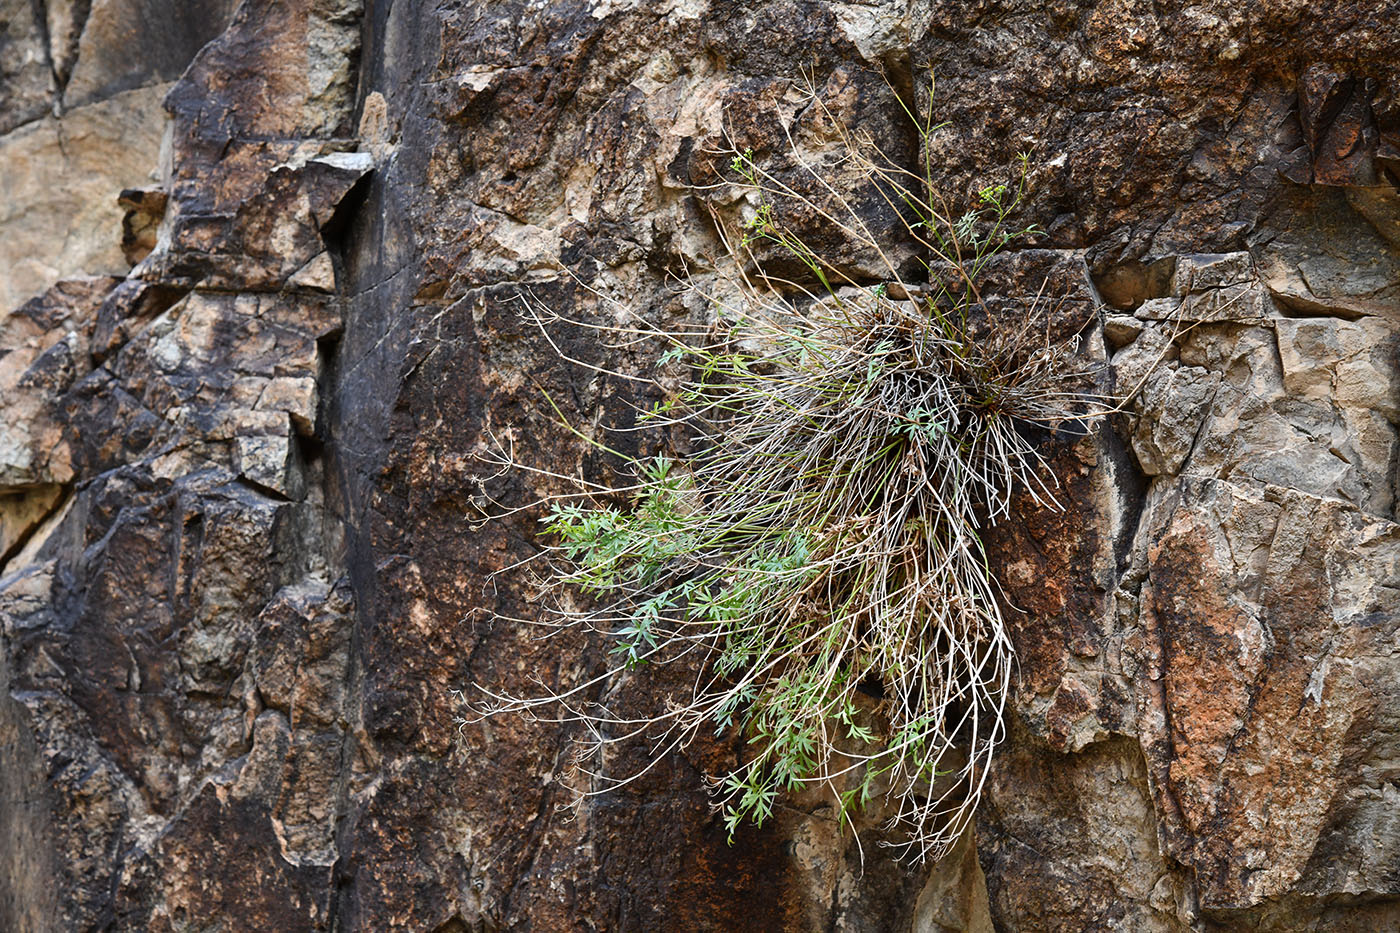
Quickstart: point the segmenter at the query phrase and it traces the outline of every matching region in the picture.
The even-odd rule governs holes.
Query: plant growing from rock
[[[745,152],[730,152],[733,181],[750,195],[750,213],[725,243],[731,272],[684,282],[714,309],[711,326],[668,330],[629,313],[625,323],[596,328],[620,343],[652,341],[658,350],[655,387],[679,367],[682,384],[643,418],[689,437],[689,457],[631,458],[593,440],[627,462],[632,481],[606,489],[578,481],[575,491],[546,498],[541,532],[549,543],[531,563],[544,566],[545,625],[586,629],[605,636],[614,662],[600,677],[533,697],[503,696],[485,685],[481,714],[511,712],[585,724],[591,738],[577,765],[585,794],[616,788],[641,774],[610,775],[595,764],[613,743],[647,739],[653,764],[703,733],[742,732],[749,752],[734,769],[711,777],[731,834],[745,820],[764,823],[781,794],[814,785],[831,789],[843,816],[882,796],[915,859],[941,856],[971,819],[999,738],[1014,666],[999,590],[980,532],[1009,515],[1014,490],[1054,507],[1053,480],[1025,429],[1085,423],[1112,410],[1112,401],[1086,390],[1095,375],[1074,340],[1050,340],[1054,303],[1042,293],[1027,295],[1014,323],[987,314],[980,287],[989,264],[1031,230],[1011,221],[1025,191],[1026,159],[1017,180],[980,189],[972,205],[954,216],[936,193],[927,140],[937,127],[915,120],[922,142],[920,172],[895,166],[870,141],[841,131],[842,151],[896,217],[917,262],[898,260],[821,168],[792,152],[817,194],[800,191]],[[696,672],[690,692],[643,716],[625,715],[599,699],[604,683],[623,671],[679,662]],[[785,219],[794,212],[818,218],[881,261],[881,281],[860,281],[823,256]],[[492,456],[500,466],[567,479],[518,460],[501,444]],[[562,319],[527,299],[528,314],[546,336]],[[766,275],[758,258],[786,260],[799,276]]]

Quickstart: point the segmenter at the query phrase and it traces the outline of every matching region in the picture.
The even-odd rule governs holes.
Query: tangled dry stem
[[[908,854],[917,859],[944,855],[971,820],[1000,738],[1015,664],[998,586],[980,531],[1009,515],[1014,490],[1055,508],[1053,479],[1024,429],[1082,427],[1120,406],[1088,389],[1096,377],[1075,339],[1050,339],[1056,304],[1043,293],[1027,296],[1014,325],[986,315],[978,285],[988,262],[1022,233],[1007,227],[1023,187],[987,187],[972,210],[954,218],[934,193],[931,172],[913,173],[886,161],[870,140],[846,136],[843,154],[883,197],[919,255],[920,281],[911,282],[824,168],[791,154],[813,181],[815,194],[800,192],[741,153],[731,153],[740,184],[756,194],[749,221],[726,240],[730,270],[705,284],[696,276],[683,282],[715,310],[710,326],[669,330],[628,312],[624,324],[590,325],[610,345],[654,341],[664,367],[683,367],[683,388],[645,416],[650,426],[685,431],[695,452],[687,461],[630,459],[634,482],[603,488],[519,462],[506,442],[489,456],[497,466],[574,482],[572,492],[546,497],[545,530],[554,541],[530,561],[548,595],[543,618],[518,621],[604,633],[616,662],[600,677],[524,698],[481,687],[480,715],[514,712],[585,725],[589,740],[578,764],[576,788],[585,797],[628,783],[700,734],[738,728],[749,737],[749,756],[730,772],[712,778],[732,832],[745,818],[763,822],[780,793],[816,784],[830,788],[845,816],[877,796],[887,800]],[[623,671],[684,661],[698,671],[690,693],[640,717],[616,711],[606,688]],[[842,274],[782,222],[793,206],[830,224],[883,263],[884,281],[873,288]],[[652,743],[648,766],[621,776],[606,773],[607,749],[642,737]],[[763,274],[754,251],[775,249],[809,272],[799,282]],[[565,321],[526,297],[526,313],[558,353],[569,359],[551,335]],[[650,377],[610,373],[663,388],[660,372]]]

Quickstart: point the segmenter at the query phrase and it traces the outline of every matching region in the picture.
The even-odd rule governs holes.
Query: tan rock
[[[160,105],[165,86],[136,89],[64,114],[61,118],[47,117],[0,136],[0,161],[6,168],[0,175],[0,270],[0,308],[11,309],[67,275],[124,274],[129,269],[121,250],[122,210],[116,202],[121,190],[149,184],[157,167],[165,116]]]
[[[4,562],[24,544],[27,539],[44,521],[61,501],[63,493],[62,487],[54,484],[45,484],[12,491],[0,492],[0,573],[6,570]]]

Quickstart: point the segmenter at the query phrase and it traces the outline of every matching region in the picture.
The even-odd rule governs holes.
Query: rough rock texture
[[[1400,928],[1400,129],[1400,7],[1388,2],[923,2],[398,2],[381,0],[0,0],[0,706],[0,930],[471,930],[1368,931]],[[512,305],[522,286],[571,318],[609,315],[601,290],[650,315],[692,315],[666,278],[685,266],[704,276],[718,244],[711,221],[738,208],[715,181],[726,139],[797,182],[785,128],[811,158],[828,158],[836,137],[797,91],[808,82],[836,118],[913,161],[893,92],[924,108],[932,69],[936,180],[954,201],[1032,150],[1033,188],[1023,216],[1046,231],[994,271],[997,306],[1051,278],[1065,295],[1063,327],[1091,323],[1084,347],[1136,401],[1094,437],[1044,437],[1068,510],[1023,509],[990,535],[1021,659],[1012,723],[974,833],[938,866],[902,867],[879,850],[878,812],[853,840],[820,797],[789,799],[772,825],[727,840],[698,779],[741,753],[738,736],[698,744],[627,789],[559,813],[570,729],[503,719],[458,728],[459,691],[478,681],[520,691],[600,670],[606,646],[488,621],[531,608],[528,580],[489,576],[532,551],[530,517],[479,525],[481,492],[516,502],[549,487],[517,476],[482,480],[481,448],[509,431],[523,458],[596,477],[612,469],[540,410],[541,386],[581,423],[627,417],[632,388],[561,362]],[[642,675],[614,688],[618,703],[656,704],[674,684]],[[870,264],[811,217],[811,231],[855,275]],[[608,352],[579,331],[560,334],[571,354],[598,361]]]

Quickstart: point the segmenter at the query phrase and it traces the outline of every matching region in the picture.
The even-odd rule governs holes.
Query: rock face
[[[1002,2],[389,2],[350,0],[0,0],[0,709],[0,930],[877,930],[1364,931],[1400,928],[1400,93],[1395,3]],[[974,834],[937,866],[900,866],[879,850],[878,811],[851,837],[821,797],[789,799],[771,824],[727,840],[699,778],[742,752],[742,736],[702,741],[627,788],[560,813],[573,728],[501,719],[459,727],[460,689],[572,682],[604,668],[607,645],[489,620],[531,612],[530,580],[499,572],[533,551],[531,516],[480,525],[481,494],[516,503],[554,487],[517,475],[485,479],[478,453],[509,431],[522,459],[597,478],[616,466],[572,438],[540,404],[540,386],[580,423],[623,419],[639,399],[626,383],[566,364],[514,310],[522,287],[570,319],[602,319],[604,292],[651,316],[696,314],[668,285],[682,268],[705,276],[719,244],[710,219],[738,209],[713,183],[730,142],[784,172],[790,136],[817,159],[831,154],[837,137],[801,96],[806,85],[837,119],[914,164],[894,92],[935,113],[934,179],[954,202],[1033,152],[1026,219],[1044,230],[994,272],[999,300],[1013,301],[1051,274],[1117,389],[1142,391],[1094,437],[1045,437],[1067,510],[1022,509],[988,536],[1009,603],[1021,666],[1009,732]],[[605,348],[580,331],[560,334],[571,356],[638,369],[646,357]],[[655,705],[680,684],[642,675],[614,688],[619,704]],[[850,270],[865,261],[814,222]]]

